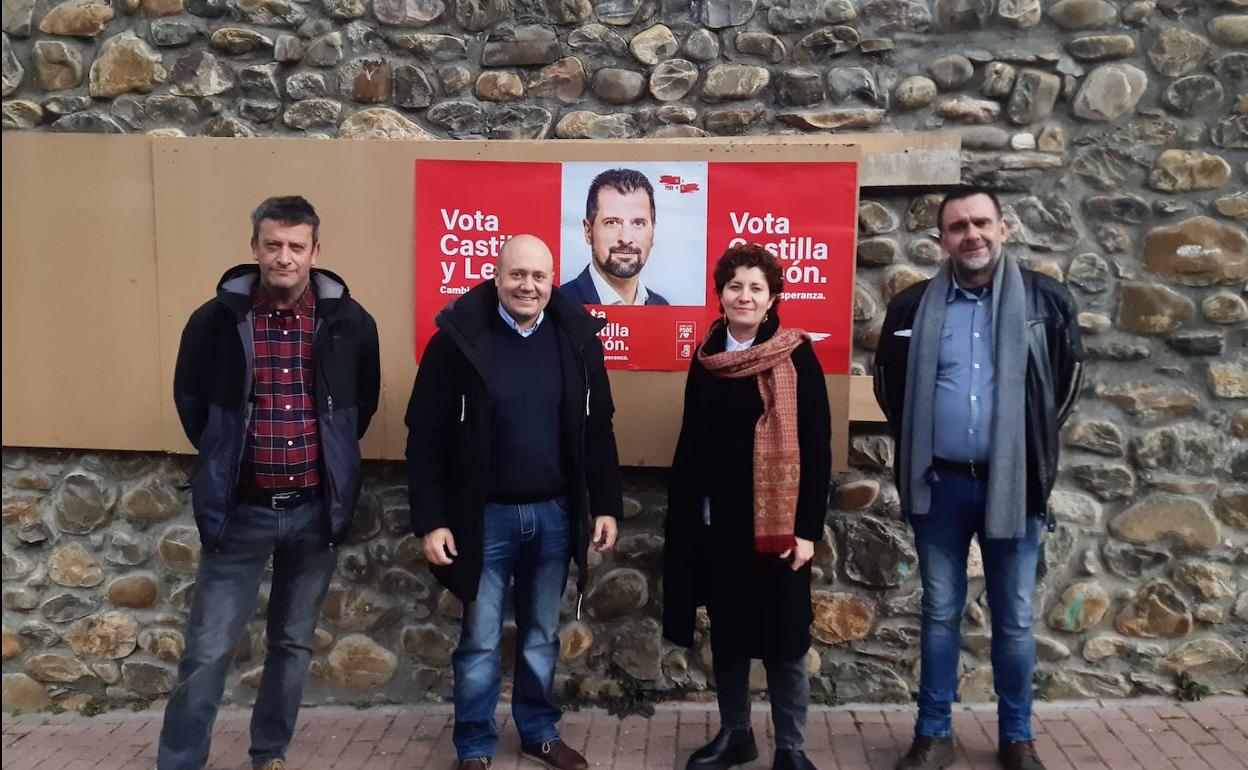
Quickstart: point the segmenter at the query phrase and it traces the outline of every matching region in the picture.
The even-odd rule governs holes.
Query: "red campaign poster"
[[[710,168],[708,211],[708,254],[712,261],[730,246],[748,242],[759,243],[777,257],[785,270],[785,283],[779,310],[784,326],[802,328],[812,335],[816,353],[826,373],[848,374],[851,350],[853,286],[857,208],[857,176],[855,163],[713,163]],[[708,295],[713,299],[713,284],[708,286]]]
[[[557,260],[560,214],[560,164],[540,163],[416,161],[415,176],[414,290],[416,351],[417,361],[436,330],[435,317],[447,303],[485,280],[493,279],[499,250],[506,239],[515,234],[532,233],[551,245]]]
[[[808,330],[826,372],[847,374],[850,348],[856,211],[856,166],[852,163],[710,163],[693,161],[522,163],[455,161],[416,161],[415,278],[417,357],[435,330],[434,317],[449,300],[490,277],[502,243],[513,234],[532,233],[547,242],[555,256],[555,276],[560,292],[607,322],[601,334],[608,369],[684,370],[717,314],[712,272],[716,260],[729,246],[753,241],[773,252],[785,268],[786,282],[780,311],[785,324]]]

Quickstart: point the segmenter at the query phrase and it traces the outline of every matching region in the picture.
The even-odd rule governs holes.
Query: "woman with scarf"
[[[693,646],[697,606],[707,606],[721,725],[718,735],[689,758],[688,770],[710,770],[748,763],[759,755],[750,724],[749,673],[752,658],[763,659],[777,744],[772,767],[782,770],[805,770],[813,767],[803,752],[803,732],[810,692],[805,657],[811,643],[810,563],[816,541],[822,538],[830,483],[830,414],[824,376],[806,333],[782,326],[777,312],[784,272],[775,257],[758,245],[730,247],[714,268],[714,283],[723,315],[712,326],[691,364],[686,386],[682,426],[672,468],[665,534],[664,635],[676,644]]]

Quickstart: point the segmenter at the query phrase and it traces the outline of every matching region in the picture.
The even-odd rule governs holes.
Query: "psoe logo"
[[[682,360],[687,360],[692,359],[694,347],[694,342],[678,342],[677,347],[676,358]]]
[[[659,182],[666,190],[676,191],[682,194],[698,192],[700,188],[696,182],[684,182],[680,176],[674,175],[660,175]]]
[[[693,340],[696,336],[696,322],[677,322],[676,327],[676,335],[678,340]]]

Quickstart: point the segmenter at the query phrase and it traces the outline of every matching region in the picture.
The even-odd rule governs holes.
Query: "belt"
[[[989,464],[982,462],[956,462],[934,456],[931,467],[938,471],[947,471],[978,479],[987,479],[989,474]]]
[[[307,487],[299,489],[258,489],[244,488],[241,494],[243,502],[276,510],[289,510],[311,502],[317,499],[317,487]]]

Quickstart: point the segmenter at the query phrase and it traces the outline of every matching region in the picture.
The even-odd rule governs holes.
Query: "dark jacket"
[[[763,409],[756,377],[728,379],[711,374],[695,357],[689,370],[685,391],[682,424],[671,473],[665,528],[663,634],[676,645],[693,646],[696,607],[706,605],[711,619],[713,655],[729,658],[751,657],[790,660],[805,653],[810,645],[811,604],[809,563],[796,572],[777,556],[755,554],[753,543],[753,460],[755,427]],[[790,354],[797,373],[800,477],[794,534],[817,543],[822,540],[829,493],[831,454],[830,411],[824,376],[810,342],[804,342]],[[725,350],[726,334],[723,324],[717,324],[704,344],[709,354]],[[775,334],[778,324],[774,311],[755,339],[761,343]],[[711,526],[703,524],[703,498],[710,496]]]
[[[1047,502],[1058,472],[1059,430],[1072,409],[1081,387],[1083,354],[1073,298],[1063,284],[1043,274],[1022,269],[1026,305],[1028,357],[1025,415],[1026,430],[1028,515],[1047,517]],[[899,441],[906,390],[907,364],[911,337],[894,334],[912,328],[921,297],[929,282],[922,281],[901,292],[889,304],[875,357],[874,387],[876,399],[887,418],[894,439]],[[897,456],[894,466],[896,479],[903,478],[905,458]]]
[[[590,273],[591,267],[587,266],[575,279],[564,284],[560,288],[565,299],[575,304],[600,304],[600,298]],[[644,304],[648,306],[666,306],[670,304],[665,298],[647,287],[647,298]]]
[[[465,603],[475,600],[483,559],[483,533],[491,440],[489,381],[508,373],[493,371],[485,344],[492,319],[497,318],[498,298],[494,282],[484,282],[451,303],[437,315],[438,332],[431,339],[420,362],[406,416],[408,489],[413,530],[418,537],[445,526],[453,533],[458,554],[451,565],[431,567],[438,580]],[[592,516],[622,517],[622,491],[612,419],[614,410],[599,337],[603,322],[562,298],[558,289],[553,290],[543,323],[553,323],[558,333],[563,383],[560,428],[567,462],[568,498],[574,545],[571,556],[578,568],[578,589],[584,593]]]
[[[219,548],[237,504],[241,461],[252,408],[254,366],[252,292],[259,278],[258,265],[239,265],[223,274],[216,296],[191,314],[182,335],[174,378],[174,399],[185,433],[199,453],[191,479],[194,514],[203,545],[210,550]],[[313,351],[315,399],[323,477],[321,487],[328,515],[331,546],[344,539],[355,512],[361,485],[361,457],[359,444],[377,407],[380,387],[380,365],[377,331],[373,318],[351,296],[343,280],[332,272],[313,269],[311,279],[317,295]]]

